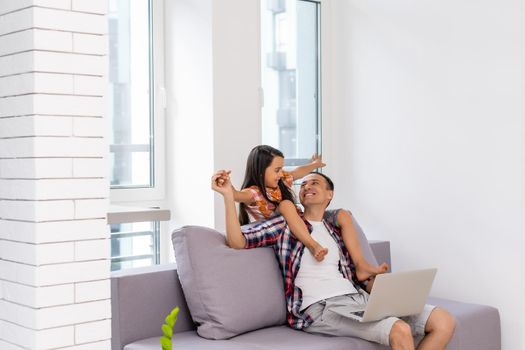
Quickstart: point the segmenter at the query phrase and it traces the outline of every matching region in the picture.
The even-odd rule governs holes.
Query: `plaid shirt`
[[[264,221],[242,226],[242,232],[246,240],[245,248],[254,248],[271,246],[274,250],[283,276],[287,309],[287,321],[290,327],[297,329],[301,329],[310,325],[313,321],[308,315],[300,311],[302,300],[302,292],[300,288],[295,285],[295,279],[298,273],[305,246],[292,235],[284,218],[279,215]],[[355,267],[344,244],[339,226],[337,222],[337,216],[338,210],[325,211],[324,223],[333,239],[335,240],[339,248],[340,261],[339,262],[339,270],[345,278],[351,281],[356,287],[360,285],[355,276]],[[308,221],[303,218],[311,234],[313,228]]]

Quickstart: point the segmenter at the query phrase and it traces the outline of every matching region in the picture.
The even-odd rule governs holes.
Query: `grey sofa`
[[[205,339],[198,334],[186,301],[175,264],[147,267],[114,272],[111,277],[112,299],[112,350],[147,350],[160,349],[159,339],[164,318],[174,306],[180,306],[180,313],[174,329],[174,349],[194,349],[198,350],[213,349],[221,350],[252,349],[258,350],[269,349],[275,350],[284,349],[346,349],[367,350],[388,349],[388,347],[349,337],[329,337],[313,335],[292,329],[283,324],[251,331],[226,339],[217,340]],[[455,334],[447,349],[452,350],[501,350],[500,322],[498,310],[492,307],[435,298],[430,298],[429,303],[444,307],[454,315],[457,321],[457,326]],[[389,242],[381,241],[371,241],[370,245],[361,235],[362,246],[372,252],[378,261],[390,263],[390,255]],[[174,237],[192,233],[191,237],[210,230],[205,228],[189,227],[175,232]],[[271,248],[259,248],[266,251]]]

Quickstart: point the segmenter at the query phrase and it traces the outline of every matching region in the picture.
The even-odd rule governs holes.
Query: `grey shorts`
[[[368,299],[368,294],[365,292],[358,294],[351,294],[330,298],[316,303],[308,307],[305,311],[314,321],[311,325],[302,330],[311,333],[338,336],[349,336],[363,339],[389,346],[389,338],[391,329],[395,322],[401,319],[410,325],[414,336],[423,336],[425,333],[425,326],[429,317],[435,306],[429,305],[425,305],[424,309],[421,314],[417,315],[399,318],[395,317],[389,317],[379,321],[362,323],[352,319],[331,311],[332,307],[336,306],[340,307],[344,305],[351,311],[354,307],[356,311],[362,310]]]

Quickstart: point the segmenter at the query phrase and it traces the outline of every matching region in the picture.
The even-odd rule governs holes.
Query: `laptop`
[[[434,278],[437,272],[437,268],[398,272],[381,274],[376,276],[372,290],[365,310],[356,310],[354,306],[350,311],[348,307],[343,306],[339,307],[334,306],[332,310],[340,315],[354,319],[360,322],[367,322],[376,321],[391,316],[400,317],[420,314],[423,309],[431,289]]]

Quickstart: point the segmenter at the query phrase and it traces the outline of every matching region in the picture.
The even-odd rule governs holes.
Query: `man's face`
[[[300,188],[299,197],[301,204],[305,207],[312,205],[321,205],[328,206],[329,203],[333,196],[333,191],[328,189],[328,185],[326,181],[321,175],[315,174],[310,174],[304,177]]]

